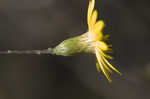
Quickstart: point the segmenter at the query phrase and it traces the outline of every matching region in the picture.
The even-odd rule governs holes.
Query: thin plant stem
[[[53,54],[52,49],[50,48],[42,50],[12,50],[4,51],[0,51],[0,54],[34,54],[38,55],[45,54]]]

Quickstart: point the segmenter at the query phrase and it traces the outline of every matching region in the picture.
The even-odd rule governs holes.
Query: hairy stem
[[[39,50],[12,50],[4,51],[0,51],[0,54],[34,54],[38,55],[45,54],[54,54],[51,48],[47,48],[49,49]]]

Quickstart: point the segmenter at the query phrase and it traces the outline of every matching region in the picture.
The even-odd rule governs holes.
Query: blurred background
[[[84,54],[70,57],[66,57],[51,55],[0,55],[0,99],[148,99],[150,96],[150,47],[150,1],[146,0],[96,0],[96,9],[98,9],[100,19],[103,19],[106,25],[104,32],[111,35],[110,41],[112,41],[114,53],[113,55],[115,59],[110,62],[118,67],[115,67],[122,72],[124,76],[120,76],[115,73],[112,76],[113,81],[110,85],[103,74],[97,72],[95,64],[95,56],[91,54]],[[65,39],[71,37],[79,35],[87,31],[87,26],[86,19],[88,4],[89,0],[0,0],[0,51],[8,50],[21,50],[44,49],[55,46]]]

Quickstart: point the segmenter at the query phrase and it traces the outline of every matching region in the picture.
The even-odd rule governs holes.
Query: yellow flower
[[[96,56],[97,61],[96,64],[97,70],[99,71],[101,70],[104,74],[108,80],[109,82],[113,82],[112,81],[110,77],[110,73],[112,73],[111,69],[115,71],[121,75],[121,73],[108,62],[107,58],[110,59],[112,59],[112,57],[106,54],[104,54],[110,50],[109,46],[104,42],[105,35],[104,37],[102,31],[104,27],[104,22],[101,20],[99,20],[97,21],[98,14],[97,10],[94,10],[95,0],[90,0],[89,3],[87,18],[88,27],[89,29],[87,33],[88,35],[88,41],[91,42],[90,46],[92,47],[94,52]]]
[[[74,37],[67,39],[63,41],[53,49],[50,48],[49,51],[54,54],[59,55],[65,56],[69,56],[81,53],[94,53],[96,56],[96,67],[99,72],[102,71],[110,83],[112,81],[110,77],[110,73],[112,73],[111,69],[115,71],[121,75],[121,73],[110,64],[107,59],[112,59],[112,57],[106,54],[106,53],[110,51],[111,49],[104,41],[107,39],[108,35],[103,36],[103,35],[102,31],[104,27],[104,22],[102,20],[98,20],[97,22],[98,13],[97,10],[94,10],[95,0],[90,0],[88,10],[87,18],[88,28],[89,28],[87,32],[79,36]]]

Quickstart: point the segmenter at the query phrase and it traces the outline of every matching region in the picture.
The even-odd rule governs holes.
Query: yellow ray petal
[[[94,32],[97,34],[102,33],[102,29],[104,28],[104,22],[101,20],[99,20],[94,26]]]
[[[90,0],[89,3],[88,12],[87,17],[87,21],[89,29],[90,31],[91,28],[91,21],[90,23],[92,13],[94,8],[95,2],[95,0]]]
[[[104,67],[111,73],[112,73],[111,69],[106,65],[102,58],[104,56],[111,58],[111,56],[109,56],[103,53],[103,51],[99,48],[97,47],[98,52],[99,50],[100,60],[101,62]]]
[[[111,69],[107,66],[101,58],[100,57],[101,61],[100,59],[101,62],[104,67],[105,68],[111,73],[112,73]],[[96,67],[98,72],[100,72],[101,68],[100,70],[100,66],[96,57]]]
[[[91,23],[92,27],[95,25],[98,15],[98,14],[97,10],[93,10],[95,11],[92,13],[91,19]]]
[[[100,60],[102,64],[104,67],[105,68],[111,73],[112,73],[111,69],[109,69],[109,68],[100,57]],[[97,58],[96,59],[96,67],[98,72],[100,72],[101,69]]]
[[[101,71],[97,58],[96,59],[96,68],[99,73]]]
[[[111,69],[106,65],[102,59],[102,56],[100,59],[102,60],[100,60],[103,66],[111,73],[112,73]]]
[[[120,72],[114,67],[103,57],[102,58],[107,65],[119,74],[122,75],[122,73]]]
[[[96,56],[101,69],[108,80],[109,82],[113,82],[112,81],[107,70],[104,68],[100,60],[102,59],[100,59],[101,57],[100,56],[97,48],[95,48]]]

